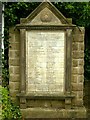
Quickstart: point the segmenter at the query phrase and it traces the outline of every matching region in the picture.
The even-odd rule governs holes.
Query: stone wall
[[[10,37],[9,42],[10,42],[9,55],[9,70],[10,78],[9,83],[10,93],[11,97],[14,102],[17,102],[18,100],[16,96],[17,93],[19,93],[20,83],[20,44],[19,39],[20,41],[19,36],[19,31],[14,29],[14,27],[11,27],[9,32],[10,34],[9,33]]]
[[[46,118],[47,116],[46,114],[53,116],[52,115],[53,110],[52,112],[51,108],[56,108],[60,110],[60,111],[57,112],[57,111],[53,113],[55,116],[60,117],[60,116],[65,117],[70,117],[74,116],[81,117],[86,115],[85,110],[86,109],[82,109],[83,107],[83,95],[84,77],[84,30],[83,28],[79,28],[75,27],[73,30],[72,35],[72,70],[71,89],[71,93],[75,95],[71,102],[71,108],[78,108],[74,113],[74,109],[73,110],[71,109],[66,110],[65,107],[65,100],[49,100],[45,99],[39,100],[30,100],[28,99],[26,103],[26,106],[24,106],[23,100],[22,98],[21,104],[22,102],[21,107],[24,108],[27,106],[28,107],[26,108],[31,108],[31,112],[29,109],[27,109],[27,111],[24,109],[22,109],[22,113],[25,113],[24,116],[27,116],[27,114],[33,116],[34,116],[36,113],[39,118],[40,117],[44,115]],[[10,45],[11,47],[9,49],[9,66],[10,82],[9,80],[10,93],[12,100],[18,104],[19,104],[18,98],[17,95],[20,91],[20,32],[16,29],[13,28],[15,27],[11,27],[9,32],[10,34]],[[43,111],[39,108],[49,108],[50,110],[50,115],[46,110],[42,112]],[[34,113],[33,110],[35,107],[39,109],[35,109]],[[37,114],[39,112],[41,114]],[[71,114],[68,114],[69,113]]]
[[[72,100],[72,105],[75,106],[82,106],[83,104],[83,95],[84,79],[84,29],[79,27],[78,29],[78,27],[74,29],[73,34],[72,49],[72,80],[71,84],[72,86],[72,91],[75,95],[75,99]]]
[[[75,106],[82,106],[83,104],[83,90],[84,74],[83,76],[84,70],[84,29],[82,28],[75,28],[73,32],[72,50],[72,79],[71,83],[72,89],[71,87],[72,94],[73,92],[76,97],[72,101],[72,105]],[[9,66],[10,80],[9,84],[10,90],[10,94],[13,100],[14,100],[18,99],[16,98],[16,94],[19,93],[20,87],[20,46],[19,31],[13,28],[13,27],[11,28],[10,29],[10,41],[9,39],[10,43],[9,56]]]

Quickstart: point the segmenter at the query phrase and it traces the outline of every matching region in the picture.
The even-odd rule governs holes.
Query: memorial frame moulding
[[[20,97],[20,106],[21,108],[25,108],[27,107],[26,104],[26,100],[29,99],[55,99],[59,100],[61,99],[65,100],[65,108],[71,108],[71,100],[74,96],[73,94],[72,96],[71,87],[71,74],[72,74],[71,70],[72,62],[71,63],[72,59],[72,31],[76,25],[74,25],[68,22],[68,20],[51,4],[53,3],[47,2],[43,2],[45,3],[42,3],[36,8],[34,12],[33,12],[25,19],[26,18],[22,19],[21,18],[21,23],[17,25],[16,24],[16,29],[19,29],[20,31],[20,71],[21,75],[19,76],[21,76],[20,80],[21,78],[21,82],[20,93],[16,96]],[[29,30],[48,30],[52,31],[53,29],[53,31],[60,30],[65,32],[66,41],[65,42],[65,52],[64,50],[65,54],[65,93],[61,96],[31,96],[26,94],[26,31]],[[59,18],[62,23],[58,24],[50,24],[50,22],[47,22],[47,24],[41,24],[37,25],[33,24],[28,24],[27,25],[28,21],[32,21],[32,20],[41,10],[45,8],[46,6],[49,9]]]

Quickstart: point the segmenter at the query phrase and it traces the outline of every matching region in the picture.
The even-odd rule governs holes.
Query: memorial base
[[[86,112],[87,113],[85,108],[83,107],[79,107],[81,108],[69,109],[56,109],[42,108],[33,108],[21,109],[22,114],[23,118],[27,119],[34,118],[87,118]]]

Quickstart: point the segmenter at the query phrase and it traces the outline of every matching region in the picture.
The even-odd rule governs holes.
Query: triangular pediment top
[[[68,21],[58,9],[50,2],[42,2],[29,16],[23,19],[22,17],[21,22],[20,24],[24,24],[28,25],[26,24],[35,25],[39,25],[42,24],[40,25],[45,24],[56,24],[54,25],[58,24],[56,25],[65,24],[70,24]]]

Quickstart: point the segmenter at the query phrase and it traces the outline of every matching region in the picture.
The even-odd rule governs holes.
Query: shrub
[[[85,78],[86,80],[90,80],[90,49],[86,49],[85,52],[85,64],[84,69],[85,67],[85,74],[84,72]]]
[[[2,92],[2,98],[1,96],[2,100],[1,98],[2,106],[2,117],[1,115],[2,119],[3,120],[21,120],[21,113],[19,107],[20,106],[15,105],[11,100],[9,95],[9,91],[6,89],[8,88],[0,87],[0,91]]]

